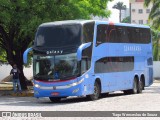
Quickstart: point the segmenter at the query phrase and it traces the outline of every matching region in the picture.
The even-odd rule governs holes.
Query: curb
[[[12,93],[11,96],[18,97],[33,97],[34,95],[34,93],[32,92],[25,92],[27,93],[23,92],[21,93]]]
[[[1,91],[0,92],[1,93],[0,96],[7,96],[20,97],[33,97],[34,96],[34,92],[32,91],[22,91],[22,93],[13,93],[13,91],[7,91],[9,90],[3,91],[5,90]]]
[[[24,91],[21,92],[23,93],[14,93],[13,90],[13,85],[9,82],[3,82],[5,83],[0,83],[0,96],[7,96],[22,97],[33,97],[34,96],[34,92],[33,91],[32,86],[27,86],[28,88],[28,90]]]

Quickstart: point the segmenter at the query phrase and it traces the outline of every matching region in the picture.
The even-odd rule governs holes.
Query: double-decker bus
[[[67,21],[61,21],[46,23],[41,24],[38,28],[36,33],[33,47],[26,50],[24,54],[24,62],[27,63],[27,55],[29,51],[33,50],[33,63],[34,85],[34,96],[38,98],[43,97],[48,97],[53,102],[59,101],[63,98],[70,96],[87,96],[92,100],[96,100],[103,94],[107,94],[114,91],[124,91],[125,94],[131,94],[141,93],[144,88],[151,85],[153,82],[153,65],[151,32],[149,27],[144,25],[138,25],[119,23],[113,23],[105,21],[83,20],[71,20]]]

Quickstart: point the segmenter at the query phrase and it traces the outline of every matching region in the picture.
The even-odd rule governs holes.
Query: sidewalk
[[[34,94],[33,90],[29,87],[31,89],[24,91],[21,92],[23,93],[14,93],[13,90],[13,86],[12,82],[3,82],[5,83],[0,83],[0,96],[11,96],[26,97],[30,97],[34,96]]]

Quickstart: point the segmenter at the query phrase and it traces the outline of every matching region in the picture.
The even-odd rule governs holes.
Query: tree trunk
[[[19,77],[21,85],[22,90],[26,90],[27,89],[26,78],[24,75],[23,68],[23,64],[19,64],[19,66],[17,63],[17,66],[20,71]]]
[[[121,24],[121,9],[119,15],[119,20]]]
[[[22,90],[26,90],[27,89],[26,78],[24,75],[23,68],[23,58],[21,54],[22,53],[24,53],[19,50],[15,52],[17,53],[16,54],[14,58],[14,62],[17,66],[17,67],[20,71],[19,77]]]

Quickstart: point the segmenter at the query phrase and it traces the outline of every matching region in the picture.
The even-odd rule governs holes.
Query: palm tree
[[[119,20],[121,23],[121,12],[122,10],[126,10],[126,5],[123,5],[123,2],[119,2],[115,4],[112,8],[120,10],[119,11]]]
[[[147,8],[151,2],[153,5],[151,9],[151,11],[149,15],[149,20],[152,20],[153,26],[156,28],[160,28],[160,0],[145,0],[144,4]]]

